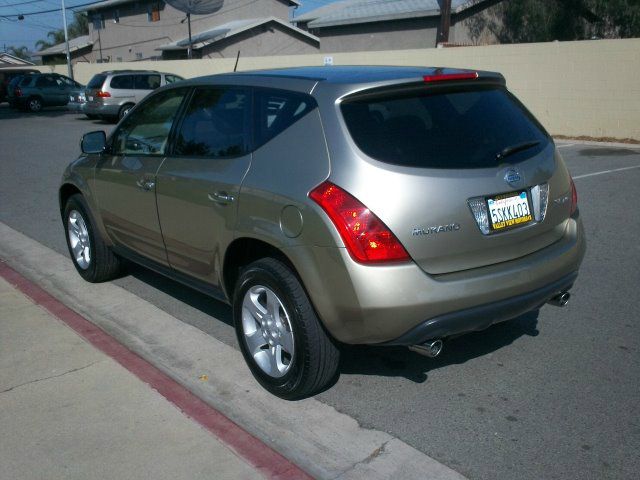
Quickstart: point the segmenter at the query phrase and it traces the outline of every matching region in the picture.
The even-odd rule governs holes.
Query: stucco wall
[[[554,135],[626,138],[640,139],[640,39],[563,42],[455,48],[345,53],[332,54],[334,65],[361,64],[413,65],[461,67],[499,71],[506,77],[508,86]],[[147,68],[176,73],[186,77],[232,71],[236,58],[190,61],[138,62],[131,64],[109,65],[108,68]],[[312,54],[269,57],[240,58],[238,69],[244,70],[306,65],[322,65],[327,54]],[[106,69],[104,64],[78,64],[75,70],[78,81],[87,82],[93,74]],[[66,66],[55,66],[57,72],[66,74]]]

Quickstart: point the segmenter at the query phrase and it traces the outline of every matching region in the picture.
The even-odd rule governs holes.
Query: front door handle
[[[155,182],[154,181],[149,179],[142,178],[136,181],[136,185],[140,188],[146,191],[148,191],[154,188],[155,184]]]
[[[219,191],[221,192],[216,192],[208,194],[208,198],[212,201],[219,204],[225,205],[231,203],[235,200],[234,196],[223,191]]]

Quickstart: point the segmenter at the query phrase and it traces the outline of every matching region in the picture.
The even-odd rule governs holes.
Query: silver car
[[[273,394],[290,399],[309,396],[330,385],[338,370],[340,344],[401,345],[431,357],[439,355],[445,339],[513,318],[549,303],[564,307],[586,250],[574,183],[550,135],[506,88],[504,78],[497,73],[413,67],[310,67],[208,76],[160,89],[137,106],[107,138],[104,132],[91,132],[82,139],[83,154],[65,172],[59,194],[61,212],[71,257],[81,277],[95,283],[120,275],[122,259],[129,259],[231,304],[240,348],[255,378]]]
[[[81,110],[90,118],[115,119],[120,120],[128,113],[131,108],[156,88],[182,80],[178,75],[161,72],[141,70],[117,70],[113,71],[107,71],[94,75],[88,84],[85,92],[86,102]]]

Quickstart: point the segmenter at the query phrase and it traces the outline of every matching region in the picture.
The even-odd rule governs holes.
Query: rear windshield
[[[106,76],[105,75],[97,74],[98,75],[94,75],[87,85],[87,88],[92,89],[97,89],[101,88],[106,78]]]
[[[369,156],[383,162],[398,165],[427,168],[488,168],[504,162],[516,163],[542,151],[549,141],[546,132],[518,101],[502,87],[479,87],[442,91],[411,90],[407,92],[348,100],[342,103],[341,109],[351,136],[360,149]],[[506,148],[524,144],[531,145],[501,159],[497,158]]]

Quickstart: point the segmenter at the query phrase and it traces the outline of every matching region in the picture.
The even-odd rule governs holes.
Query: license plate
[[[525,190],[520,192],[513,192],[492,197],[487,199],[488,210],[492,231],[498,231],[528,223],[533,220],[527,193]]]

